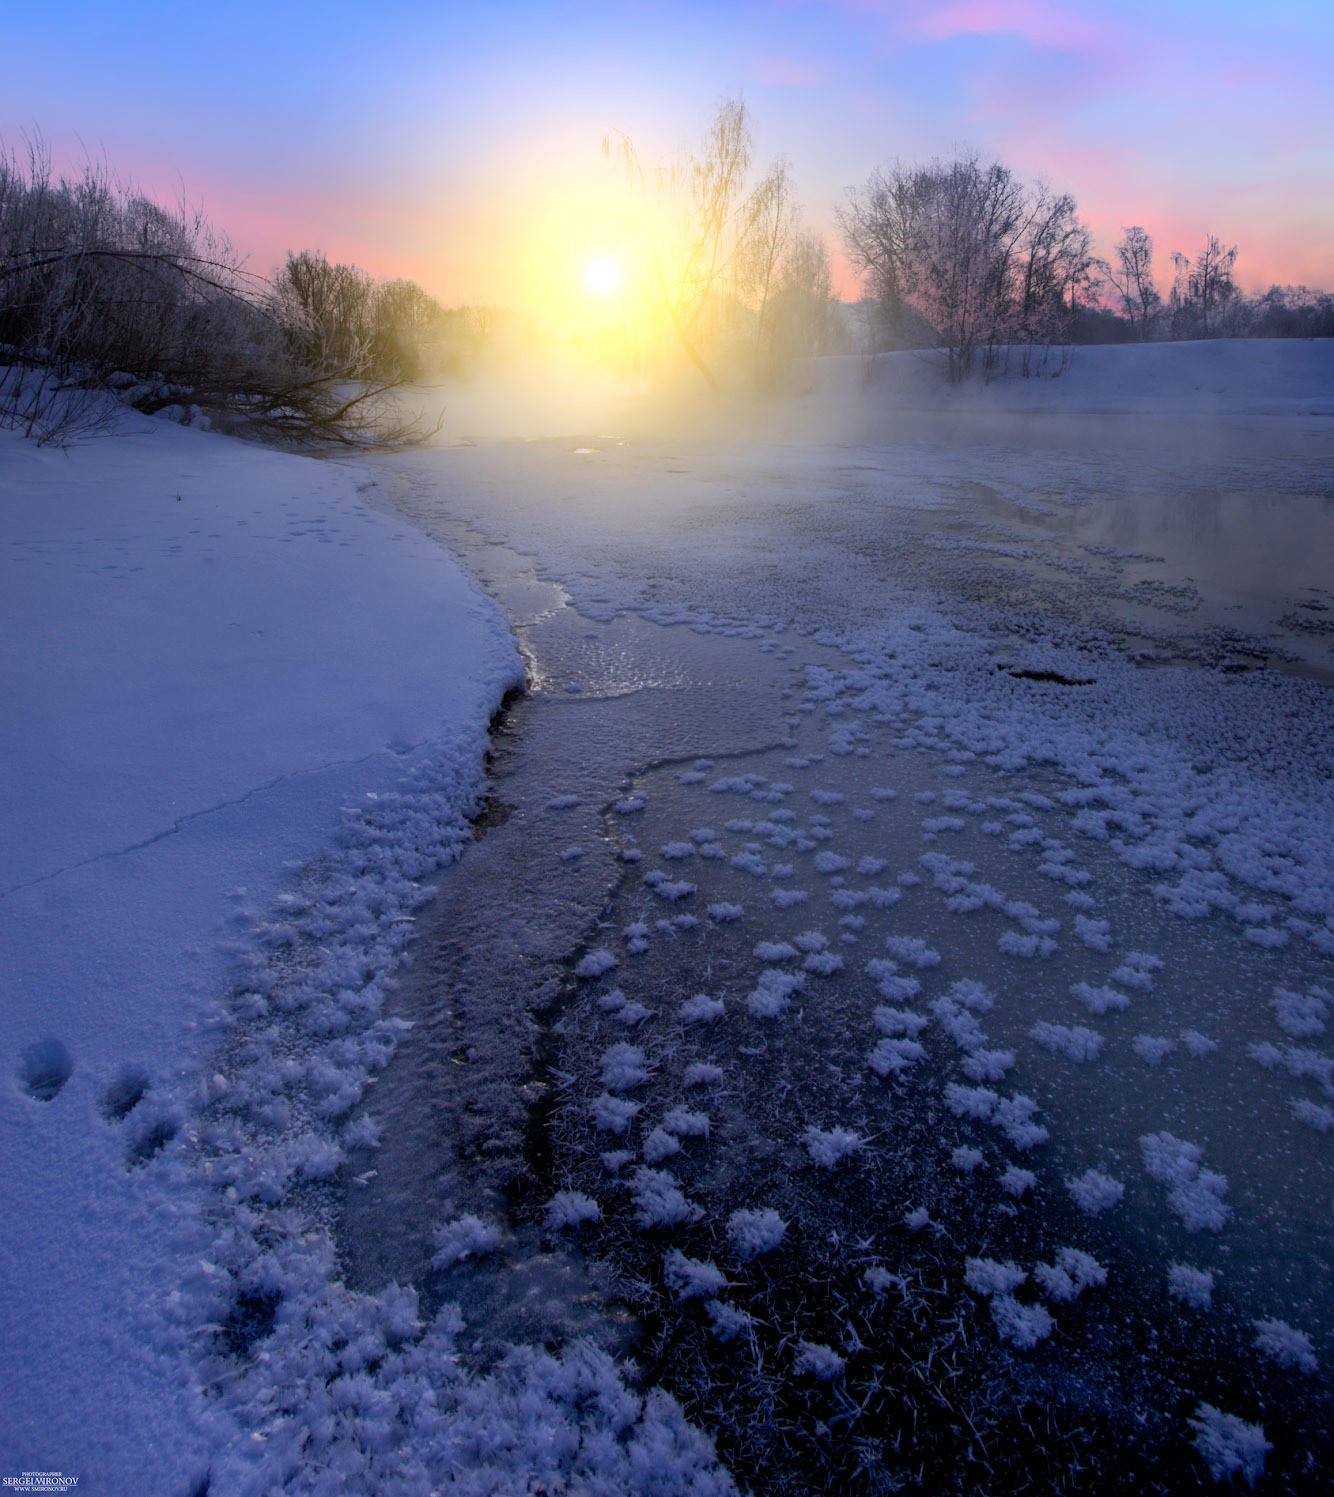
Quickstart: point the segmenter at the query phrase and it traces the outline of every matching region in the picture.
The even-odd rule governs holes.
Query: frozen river
[[[863,393],[858,419],[828,430],[729,431],[719,417],[681,437],[625,408],[589,434],[438,448],[378,462],[379,498],[456,551],[511,614],[532,682],[501,723],[484,832],[425,913],[393,1006],[416,1027],[376,1092],[383,1140],[344,1202],[341,1239],[354,1284],[412,1281],[467,1304],[483,1366],[511,1342],[598,1341],[674,1391],[740,1480],[763,1491],[1021,1488],[1170,1490],[1199,1477],[1188,1421],[1204,1406],[1266,1432],[1273,1489],[1304,1490],[1330,1463],[1327,1373],[1334,1356],[1334,1071],[1326,1040],[1334,999],[1334,711],[1334,422],[1300,402],[1237,413],[885,411]],[[503,1250],[440,1268],[441,1215],[504,1241]]]

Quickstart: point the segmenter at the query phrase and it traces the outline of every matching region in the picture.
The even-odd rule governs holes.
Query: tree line
[[[353,266],[332,263],[320,251],[291,252],[277,274],[265,278],[248,271],[232,245],[198,210],[164,207],[115,179],[104,165],[89,163],[74,175],[56,175],[43,143],[34,141],[23,155],[0,151],[0,422],[52,441],[108,412],[101,393],[110,387],[142,411],[209,412],[209,419],[282,440],[352,442],[409,440],[420,428],[398,416],[390,396],[403,382],[421,374],[423,347],[457,320],[410,280],[379,281]]]
[[[1077,343],[1232,337],[1334,337],[1334,296],[1299,286],[1273,286],[1260,296],[1246,297],[1234,279],[1239,250],[1208,234],[1195,257],[1173,251],[1171,285],[1165,298],[1156,287],[1153,239],[1141,225],[1125,227],[1110,262],[1093,254],[1091,236],[1069,194],[1055,194],[1046,183],[1024,184],[1002,163],[965,154],[926,165],[898,163],[873,172],[863,188],[851,189],[839,219],[847,251],[877,311],[877,345],[883,348],[937,344],[947,349],[949,378],[963,379],[978,363],[989,373],[999,358],[1017,355],[1022,373],[1031,372],[1036,351]]]
[[[1273,286],[1261,296],[1245,297],[1234,279],[1238,250],[1209,234],[1194,257],[1175,251],[1167,296],[1156,288],[1153,238],[1140,226],[1126,227],[1110,261],[1099,256],[1073,197],[1041,181],[1026,184],[1005,163],[964,152],[926,163],[894,163],[873,171],[862,187],[850,189],[837,217],[845,249],[862,282],[871,349],[941,346],[951,381],[1004,365],[1021,373],[1054,372],[1070,344],[1174,338],[1334,336],[1334,296],[1303,287]],[[649,174],[628,137],[611,135],[603,147],[628,173],[643,201],[651,268],[648,291],[680,356],[712,385],[738,366],[770,380],[780,378],[795,356],[848,348],[849,322],[832,294],[828,248],[801,226],[790,169],[782,159],[753,181],[750,118],[742,101],[725,100],[697,149]]]

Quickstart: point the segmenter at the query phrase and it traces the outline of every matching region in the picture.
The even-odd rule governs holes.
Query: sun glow
[[[624,268],[620,261],[609,256],[600,255],[589,258],[583,265],[581,279],[585,290],[594,297],[605,299],[619,295],[624,290],[626,278]]]

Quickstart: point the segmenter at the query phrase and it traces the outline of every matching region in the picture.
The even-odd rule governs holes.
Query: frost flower
[[[757,1210],[737,1210],[728,1219],[727,1232],[737,1258],[744,1263],[779,1248],[786,1231],[786,1224],[773,1209],[764,1208]]]
[[[991,1313],[1001,1338],[1020,1350],[1031,1350],[1050,1335],[1054,1325],[1053,1317],[1042,1305],[1023,1305],[1009,1295],[997,1294],[991,1300]]]
[[[840,1377],[844,1370],[844,1360],[830,1348],[822,1344],[805,1341],[798,1343],[798,1351],[793,1363],[795,1372],[811,1376],[822,1382],[831,1382]]]
[[[548,1204],[545,1218],[547,1228],[552,1231],[576,1228],[586,1222],[600,1220],[601,1212],[597,1203],[586,1195],[576,1191],[560,1191],[555,1194]]]
[[[599,977],[618,966],[616,957],[610,951],[600,948],[585,955],[575,967],[575,973],[578,977],[591,980]]]
[[[1310,1336],[1281,1320],[1263,1319],[1254,1322],[1258,1333],[1253,1343],[1255,1347],[1281,1367],[1314,1374],[1319,1370]]]
[[[1169,1266],[1168,1277],[1169,1295],[1193,1309],[1208,1310],[1211,1306],[1215,1281],[1213,1273],[1184,1264],[1174,1263]]]
[[[1216,1483],[1240,1474],[1252,1487],[1256,1477],[1263,1473],[1266,1453],[1273,1447],[1265,1438],[1263,1427],[1224,1413],[1212,1405],[1202,1402],[1188,1422],[1194,1431],[1194,1443]]]
[[[1125,1187],[1120,1181],[1100,1171],[1090,1169],[1080,1176],[1068,1178],[1066,1182],[1067,1190],[1081,1210],[1090,1215],[1097,1215],[1118,1205],[1124,1195]]]
[[[865,1148],[865,1140],[855,1133],[837,1126],[830,1130],[822,1130],[811,1126],[806,1129],[804,1136],[807,1150],[813,1162],[822,1168],[833,1170],[840,1162]]]
[[[702,1298],[711,1299],[727,1287],[724,1274],[711,1262],[691,1258],[674,1248],[666,1256],[664,1263],[664,1280],[678,1299]]]

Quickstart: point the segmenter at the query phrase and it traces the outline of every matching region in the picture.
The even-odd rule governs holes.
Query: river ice
[[[1266,1430],[1272,1479],[1295,1484],[1329,1462],[1326,1371],[1334,1351],[1333,1077],[1324,1035],[1334,997],[1334,794],[1330,778],[1334,498],[1328,482],[1328,369],[1309,400],[1233,416],[1183,406],[1172,421],[1067,395],[1041,416],[931,409],[825,439],[776,440],[638,430],[633,410],[603,433],[410,454],[382,465],[399,511],[452,546],[511,610],[534,682],[494,770],[504,820],[445,882],[402,1002],[442,1049],[438,1073],[399,1080],[373,1183],[350,1195],[344,1234],[359,1274],[418,1277],[442,1203],[489,1213],[518,1234],[506,1259],[438,1291],[482,1295],[498,1342],[521,1321],[558,1341],[601,1300],[604,1345],[635,1355],[713,1438],[737,1477],[764,1490],[883,1490],[925,1468],[933,1490],[1006,1483],[1007,1462],[1025,1457],[1063,1490],[1115,1457],[1132,1484],[1198,1476],[1200,1407]],[[554,1210],[581,1246],[556,1252],[564,1287],[528,1282]],[[1023,1275],[987,1303],[971,1292],[967,1261],[1013,1259]],[[776,1222],[774,1252],[750,1252],[729,1222]],[[397,1158],[403,1232],[381,1235]],[[440,1189],[419,1190],[424,1149]]]

